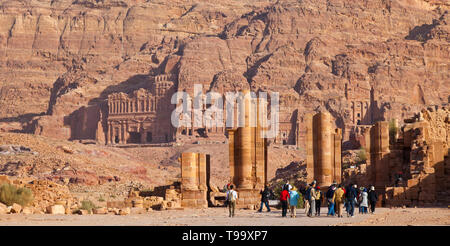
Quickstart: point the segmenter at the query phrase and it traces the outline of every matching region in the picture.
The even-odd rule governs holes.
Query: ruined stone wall
[[[393,139],[390,139],[389,122],[378,122],[370,128],[370,158],[366,164],[361,165],[351,172],[346,171],[346,179],[357,183],[361,186],[375,185],[378,191],[382,193],[383,204],[387,206],[429,206],[439,204],[447,204],[450,196],[449,190],[450,186],[449,158],[450,110],[449,106],[434,107],[423,110],[413,118],[405,120],[405,124],[398,130],[397,134],[392,134]]]

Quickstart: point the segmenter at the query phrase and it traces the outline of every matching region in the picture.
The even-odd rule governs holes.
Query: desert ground
[[[228,217],[228,210],[225,208],[210,208],[206,209],[196,209],[153,211],[143,214],[134,214],[126,216],[108,215],[51,215],[47,214],[19,215],[0,215],[0,226],[84,226],[88,225],[93,226],[355,226],[426,226],[430,225],[439,226],[446,226],[450,225],[450,209],[446,208],[378,208],[375,214],[358,214],[356,210],[354,218],[349,218],[344,214],[344,218],[330,217],[326,216],[326,208],[323,209],[320,217],[308,218],[304,213],[303,209],[297,210],[297,217],[293,218],[289,217],[285,218],[281,218],[281,210],[274,209],[270,212],[265,212],[259,213],[252,210],[237,210],[234,218]]]

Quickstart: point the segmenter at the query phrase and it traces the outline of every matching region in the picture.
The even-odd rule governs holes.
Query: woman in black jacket
[[[368,198],[370,205],[370,212],[373,214],[375,212],[375,208],[378,198],[377,194],[375,190],[374,186],[371,186],[368,194]]]

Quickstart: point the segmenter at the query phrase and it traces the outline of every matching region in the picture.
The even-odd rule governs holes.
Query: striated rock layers
[[[449,71],[450,47],[448,1],[441,0],[357,1],[347,0],[225,1],[175,0],[171,1],[107,0],[102,1],[84,0],[71,1],[30,0],[26,1],[0,1],[0,122],[11,124],[0,129],[25,131],[65,139],[95,139],[107,132],[107,99],[109,94],[117,92],[130,93],[142,87],[147,87],[152,75],[176,74],[176,89],[190,91],[195,83],[203,84],[203,89],[233,90],[247,89],[280,92],[280,116],[282,144],[304,144],[305,130],[305,115],[314,111],[328,111],[335,119],[336,126],[342,129],[345,142],[360,125],[370,125],[380,120],[405,119],[425,105],[438,105],[449,103],[450,85]],[[353,146],[344,143],[344,148]]]

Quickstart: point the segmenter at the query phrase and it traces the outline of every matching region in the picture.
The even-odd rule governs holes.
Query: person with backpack
[[[374,186],[371,186],[368,195],[368,200],[370,204],[370,212],[373,214],[375,211],[375,207],[378,200],[378,197],[376,192]]]
[[[282,217],[286,217],[288,205],[288,199],[290,199],[290,195],[289,194],[287,186],[286,188],[285,186],[280,195],[280,200],[282,208]]]
[[[298,201],[300,197],[298,193],[296,188],[294,186],[289,192],[290,200],[289,198],[289,203],[291,215],[291,217],[295,218],[296,216],[296,208],[298,204]]]
[[[310,213],[309,212],[310,203],[309,200],[308,196],[310,189],[309,185],[308,185],[303,189],[303,193],[302,193],[304,201],[305,213],[306,214]]]
[[[343,189],[341,184],[339,184],[339,185],[335,192],[334,191],[333,199],[332,199],[334,202],[336,210],[336,212],[338,215],[338,217],[343,217],[342,214],[344,198],[345,194],[344,189]]]
[[[316,209],[315,215],[320,217],[320,209],[322,204],[323,196],[323,192],[321,191],[319,186],[317,186],[316,189],[315,195],[316,193],[315,200]]]
[[[261,201],[260,210],[259,208],[258,212],[262,212],[263,206],[265,205],[267,209],[267,212],[269,212],[271,211],[269,205],[268,200],[269,202],[270,197],[272,192],[270,190],[267,185],[265,185],[264,190],[260,191],[261,197]]]
[[[229,217],[234,217],[234,213],[236,204],[236,200],[238,199],[237,193],[234,189],[234,185],[230,185],[229,188],[229,189],[226,194],[226,199],[229,209]]]
[[[334,201],[333,199],[336,188],[335,184],[332,184],[329,188],[326,194],[326,197],[328,205],[328,211],[327,216],[333,216],[335,215],[335,211],[334,206],[335,206]]]
[[[353,184],[350,184],[347,190],[346,196],[347,204],[348,208],[347,206],[348,217],[354,217],[355,200],[356,200],[357,195],[356,184],[352,185]]]

